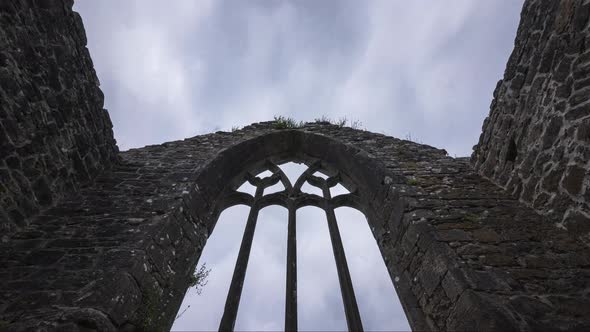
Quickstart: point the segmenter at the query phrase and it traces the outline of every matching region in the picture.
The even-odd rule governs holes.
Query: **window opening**
[[[325,213],[322,209],[315,207],[305,207],[297,210],[297,294],[298,328],[303,331],[343,331],[347,329],[344,307],[340,290],[336,265],[330,241],[329,231]]]
[[[256,177],[263,179],[269,177],[273,175],[273,173],[269,170],[265,170],[256,175]]]
[[[361,253],[351,249],[344,249],[343,234],[347,246],[355,246],[358,227],[365,230],[365,241],[373,241],[373,248],[381,255],[365,219],[352,224],[337,221],[335,209],[344,206],[362,207],[355,186],[349,178],[319,161],[308,160],[305,165],[291,162],[278,165],[270,159],[254,165],[258,175],[247,171],[243,173],[221,194],[227,198],[220,200],[226,204],[242,203],[249,205],[247,221],[240,226],[231,228],[234,253],[238,251],[231,259],[235,263],[232,272],[225,271],[226,275],[232,275],[228,287],[217,292],[227,290],[221,316],[212,314],[207,327],[199,320],[199,329],[211,329],[212,321],[217,321],[219,330],[228,331],[237,327],[243,330],[277,329],[282,319],[284,330],[297,331],[299,320],[303,329],[344,329],[344,322],[349,330],[362,331],[363,325],[346,254],[353,256],[354,274],[358,275],[363,269],[366,274],[365,256],[356,257]],[[323,300],[314,298],[313,284],[317,278],[318,269],[309,270],[317,276],[310,275],[302,266],[302,271],[298,273],[298,253],[302,261],[311,261],[311,265],[331,266],[336,272],[336,278],[328,283],[339,292],[329,292],[330,287],[325,288],[328,296],[320,296]],[[279,205],[286,209],[288,217],[268,222],[258,220],[272,210],[265,207]],[[377,324],[381,326],[380,316],[375,316],[366,302],[374,295],[362,295],[363,317],[377,320]],[[304,217],[297,218],[298,210],[307,206],[319,207],[312,218]],[[326,304],[327,311],[318,310],[316,305],[303,305],[297,301]],[[260,286],[266,293],[283,294],[272,299],[259,296]],[[260,319],[251,319],[258,317],[262,306],[267,306],[268,315]],[[204,258],[209,250],[225,252],[224,248],[213,245],[213,249],[206,249],[203,253]],[[201,307],[213,308],[209,301],[203,298]],[[321,234],[321,243],[314,244],[316,234]],[[323,311],[321,319],[313,319],[313,315]],[[365,290],[364,284],[356,282],[355,287]],[[296,179],[284,170],[300,174]],[[322,283],[330,279],[322,271]],[[381,258],[381,271],[387,271]],[[314,263],[314,259],[323,259],[322,263]],[[309,250],[315,246],[319,248],[316,252]],[[216,229],[223,228],[219,220]],[[208,242],[207,248],[211,246],[212,237]],[[374,330],[374,323],[369,323],[370,328]],[[390,278],[388,287],[393,290]],[[283,315],[277,313],[278,308],[282,310]],[[317,325],[325,320],[325,326]],[[340,227],[346,228],[341,235]],[[275,266],[282,266],[283,272]],[[379,260],[371,259],[372,264]],[[182,325],[175,322],[174,327]],[[278,302],[283,302],[282,309]],[[326,254],[331,260],[325,259]],[[277,282],[281,278],[283,283]]]
[[[305,182],[301,188],[301,191],[304,193],[316,195],[321,197],[323,194],[321,189],[317,187],[311,185],[307,182]]]
[[[279,165],[279,167],[286,175],[291,183],[291,184],[295,184],[296,182],[300,177],[308,168],[308,166],[303,163],[297,163],[290,161],[286,163],[284,163]]]
[[[236,205],[225,210],[221,213],[213,231],[208,240],[199,260],[199,267],[204,263],[210,270],[206,285],[202,288],[200,296],[194,287],[188,288],[175,321],[172,327],[172,331],[194,331],[196,326],[203,330],[216,330],[219,326],[225,303],[225,297],[219,294],[227,294],[238,254],[241,239],[246,223],[246,217],[250,208],[244,205]]]
[[[271,194],[283,191],[285,189],[284,185],[280,182],[277,182],[277,183],[271,186],[264,189],[264,194],[265,196]]]
[[[247,181],[246,181],[235,191],[246,193],[252,195],[250,196],[254,196],[256,191],[256,187],[251,184]]]
[[[407,331],[411,330],[398,298],[382,256],[365,217],[360,211],[347,207],[342,207],[335,210],[336,217],[341,234],[354,289],[356,294],[359,308],[365,329],[371,331]],[[371,278],[366,277],[367,271],[371,272]]]
[[[235,327],[235,331],[278,331],[283,329],[285,311],[284,307],[285,301],[287,242],[287,210],[279,206],[270,206],[261,210],[259,214],[247,269]]]
[[[319,177],[323,179],[328,179],[329,177],[329,176],[319,171],[318,171],[313,174],[313,175],[317,177]]]
[[[351,193],[346,189],[346,188],[339,183],[333,187],[330,188],[330,193],[332,197]]]

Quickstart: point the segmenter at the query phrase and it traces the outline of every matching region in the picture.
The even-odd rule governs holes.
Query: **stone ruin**
[[[221,210],[234,204],[278,204],[293,208],[312,204],[328,211],[335,206],[352,206],[364,212],[413,330],[590,330],[590,0],[525,0],[512,55],[495,91],[490,113],[471,158],[450,158],[444,150],[370,132],[323,123],[309,123],[295,129],[278,129],[275,122],[256,123],[234,132],[218,132],[119,153],[88,49],[80,16],[72,10],[73,0],[0,0],[0,331],[150,331],[170,329],[202,250]],[[319,200],[278,194],[269,202],[228,194],[248,174],[244,172],[282,160],[300,160],[315,168],[330,170],[355,195],[342,200]],[[349,328],[357,331],[353,311],[346,311]],[[292,318],[287,313],[286,329],[293,329]],[[321,186],[331,185],[329,180],[314,179]],[[224,326],[233,329],[231,317]]]

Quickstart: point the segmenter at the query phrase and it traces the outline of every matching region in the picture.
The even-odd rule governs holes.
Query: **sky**
[[[298,120],[311,121],[324,115],[336,119],[344,117],[362,122],[365,129],[401,138],[411,137],[417,141],[446,149],[451,156],[469,156],[480,134],[483,119],[487,116],[495,84],[502,77],[507,60],[513,46],[522,0],[450,0],[446,1],[354,0],[291,1],[271,0],[184,0],[166,1],[144,0],[77,0],[74,7],[82,16],[88,36],[88,44],[114,126],[115,136],[121,150],[169,141],[272,119],[274,115],[290,116]]]
[[[483,120],[488,115],[493,91],[503,72],[514,42],[523,0],[449,0],[445,1],[357,0],[288,1],[276,0],[184,0],[166,1],[144,0],[76,0],[74,7],[82,16],[88,39],[88,45],[114,127],[115,137],[121,150],[161,143],[271,119],[276,115],[290,116],[299,121],[310,121],[322,117],[360,121],[365,129],[446,149],[451,156],[469,156],[479,137]],[[236,325],[238,329],[281,329],[284,312],[284,263],[286,252],[286,211],[279,207],[267,207],[260,214]],[[298,210],[299,299],[299,325],[304,329],[344,329],[345,322],[323,211],[312,208]],[[396,297],[384,264],[362,214],[352,209],[337,209],[337,216],[365,329],[409,329]],[[248,212],[248,207],[238,206],[224,211],[204,250],[202,259],[212,271],[201,296],[189,289],[180,312],[190,306],[174,325],[176,329],[216,329]],[[287,175],[296,176],[294,167]]]

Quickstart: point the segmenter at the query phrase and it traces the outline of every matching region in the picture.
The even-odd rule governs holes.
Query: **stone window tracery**
[[[347,206],[359,209],[361,201],[354,184],[343,174],[318,160],[306,161],[304,167],[292,172],[301,174],[295,179],[290,179],[283,169],[279,162],[268,159],[239,175],[222,195],[223,206],[218,207],[219,211],[238,204],[244,204],[250,207],[226,300],[219,326],[220,331],[233,330],[238,316],[238,311],[244,287],[244,282],[260,212],[263,208],[273,205],[278,205],[286,208],[288,213],[285,306],[284,328],[288,331],[296,331],[298,327],[297,311],[297,209],[307,206],[316,206],[325,212],[329,237],[337,273],[348,330],[363,331],[363,326],[335,213],[335,208]]]

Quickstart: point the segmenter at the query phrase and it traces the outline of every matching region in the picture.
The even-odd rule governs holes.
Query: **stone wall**
[[[590,0],[530,0],[525,2],[513,52],[509,59],[503,80],[498,83],[491,106],[491,111],[483,126],[483,132],[471,158],[477,171],[534,208],[540,213],[554,217],[558,226],[585,237],[589,242],[590,222],[590,31],[589,26]]]
[[[79,15],[72,11],[73,0],[2,0],[0,7],[0,234],[5,235],[27,224],[27,220],[43,209],[56,203],[67,193],[73,193],[117,159],[117,150],[108,113],[103,108],[103,97],[86,44],[85,32]]]
[[[26,331],[43,328],[49,331],[165,330],[171,326],[199,257],[215,224],[215,212],[223,191],[241,171],[255,162],[274,155],[319,158],[338,169],[357,185],[367,218],[412,327],[417,330],[540,330],[549,327],[555,330],[589,329],[590,248],[581,240],[554,226],[550,219],[542,217],[472,170],[467,160],[448,157],[442,150],[378,134],[320,123],[293,130],[277,130],[272,123],[259,123],[231,133],[219,132],[123,152],[121,163],[98,177],[95,183],[40,214],[24,229],[13,234],[7,243],[0,243],[0,317],[10,331]]]

